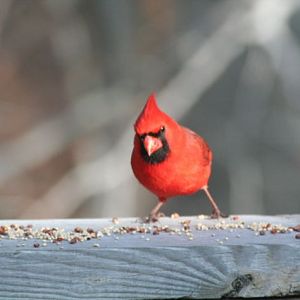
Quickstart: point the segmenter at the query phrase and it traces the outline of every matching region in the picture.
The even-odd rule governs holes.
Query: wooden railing
[[[215,220],[203,216],[181,217],[174,215],[173,218],[162,218],[159,222],[148,224],[137,218],[119,219],[75,219],[30,221],[26,220],[0,220],[0,299],[161,299],[193,298],[197,299],[243,297],[248,298],[253,297],[300,296],[300,238],[299,234],[300,215],[270,216],[231,216],[225,219]]]

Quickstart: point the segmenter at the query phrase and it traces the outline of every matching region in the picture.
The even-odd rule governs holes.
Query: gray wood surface
[[[269,231],[262,235],[247,228],[249,224],[264,222],[272,225],[294,226],[300,223],[300,215],[290,215],[288,216],[239,216],[239,221],[228,218],[221,221],[194,217],[163,218],[157,223],[144,225],[139,219],[131,218],[112,222],[112,219],[98,219],[80,220],[76,219],[31,221],[1,220],[0,226],[14,224],[33,224],[33,230],[44,227],[55,227],[64,228],[65,232],[73,231],[74,227],[89,228],[103,232],[117,231],[109,235],[73,244],[66,241],[57,244],[50,241],[31,239],[10,239],[6,236],[0,235],[0,299],[175,299],[184,297],[194,299],[202,299],[228,297],[263,297],[300,295],[300,239],[295,239],[296,231],[273,234]],[[216,223],[223,227],[244,222],[244,228],[196,230],[198,224],[215,227]],[[151,232],[120,234],[118,229],[123,226],[143,228]],[[154,226],[167,226],[172,231],[153,234]],[[190,220],[189,228],[185,232],[182,222]],[[35,243],[39,244],[39,248],[33,248]]]

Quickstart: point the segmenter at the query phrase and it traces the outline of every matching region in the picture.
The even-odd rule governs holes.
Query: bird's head
[[[172,130],[177,124],[172,118],[160,110],[156,102],[155,95],[151,94],[148,99],[141,113],[134,124],[134,128],[136,133],[136,137],[139,142],[143,159],[151,164],[156,164],[162,162],[166,159],[170,152],[170,139],[172,139]]]

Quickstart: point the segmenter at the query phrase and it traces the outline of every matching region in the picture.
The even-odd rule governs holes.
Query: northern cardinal
[[[211,167],[213,155],[208,145],[204,139],[189,129],[182,126],[165,113],[161,111],[156,102],[155,95],[151,93],[141,113],[134,124],[135,135],[134,140],[134,147],[132,152],[131,161],[132,168],[135,175],[139,182],[158,197],[158,203],[150,213],[149,220],[154,221],[158,220],[160,214],[159,211],[162,205],[171,197],[182,195],[188,195],[196,192],[202,189],[206,194],[213,208],[212,215],[213,218],[218,218],[223,215],[215,202],[208,189],[208,182],[211,172]]]

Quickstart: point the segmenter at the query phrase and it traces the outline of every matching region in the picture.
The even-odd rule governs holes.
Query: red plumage
[[[138,181],[159,198],[159,203],[153,210],[150,217],[153,220],[157,219],[159,209],[168,198],[180,195],[186,195],[194,193],[202,189],[206,192],[213,206],[213,217],[219,217],[221,213],[210,194],[207,188],[208,182],[211,172],[211,167],[213,155],[208,145],[204,139],[189,129],[181,126],[169,116],[158,108],[154,94],[148,98],[146,105],[134,124],[135,133],[134,144],[131,160],[132,169]]]

